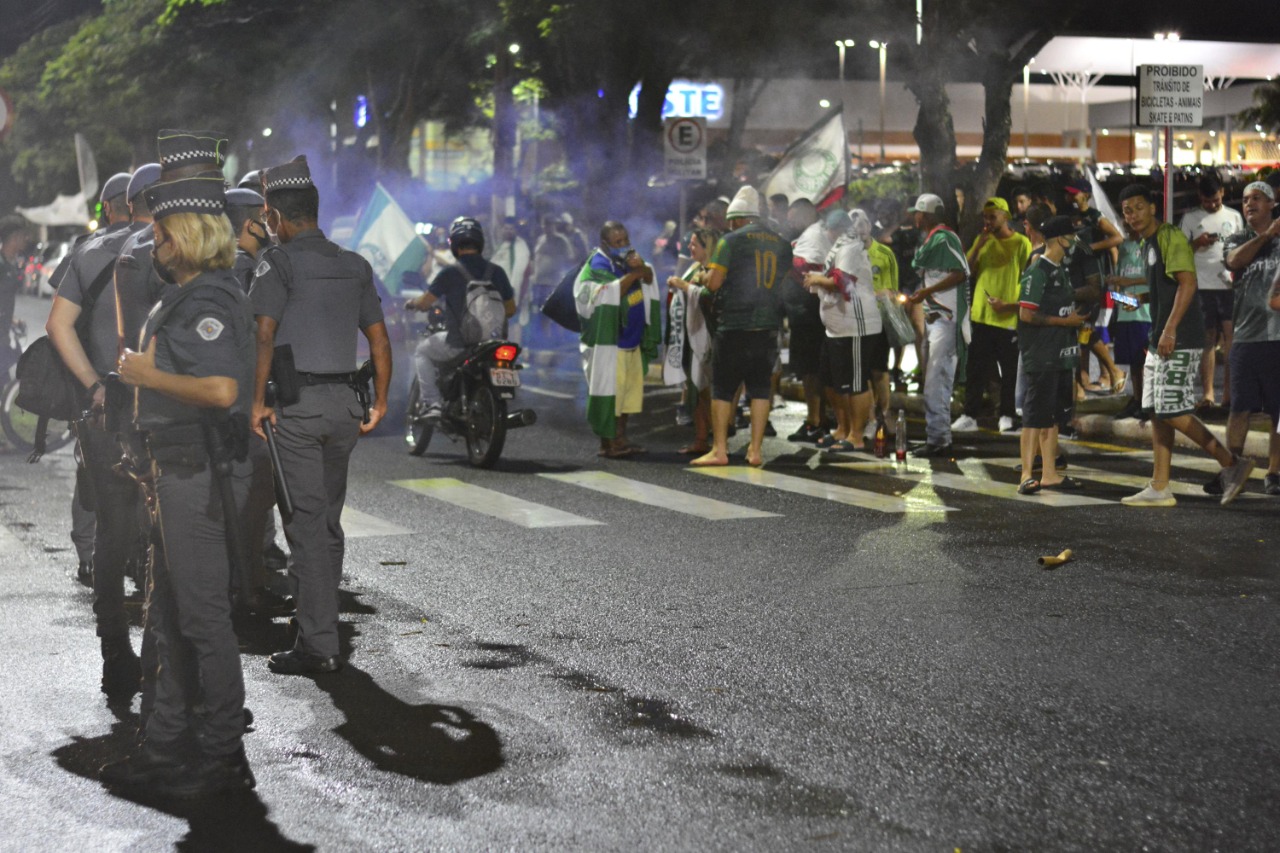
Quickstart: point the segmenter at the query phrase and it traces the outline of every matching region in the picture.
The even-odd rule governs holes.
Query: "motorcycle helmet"
[[[485,244],[482,226],[476,219],[469,217],[458,217],[451,223],[449,231],[449,248],[456,257],[460,248],[467,247],[474,248],[477,252],[482,252]]]

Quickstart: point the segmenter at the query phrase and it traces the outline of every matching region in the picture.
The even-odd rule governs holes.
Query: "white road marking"
[[[1063,473],[1083,479],[1104,484],[1132,488],[1136,491],[1145,488],[1151,480],[1150,475],[1135,475],[1109,471],[1083,466],[1070,462],[1068,468]],[[1200,484],[1171,480],[1169,486],[1176,496],[1201,497],[1208,498]],[[1022,463],[1018,458],[993,458],[984,460],[988,463],[1003,467],[1013,468]],[[1256,494],[1241,494],[1240,499],[1262,497]]]
[[[391,481],[393,485],[467,509],[475,511],[526,528],[542,528],[601,525],[601,522],[528,501],[500,492],[468,484],[453,478],[424,479]]]
[[[1174,454],[1172,462],[1172,468],[1184,468],[1213,475],[1220,471],[1221,467],[1216,460],[1208,456],[1202,457],[1185,456],[1181,454]],[[1267,469],[1266,461],[1264,459],[1261,464],[1256,464],[1249,478],[1260,480],[1264,479]],[[1255,458],[1255,463],[1259,462]]]
[[[530,385],[521,385],[520,390],[535,394],[563,400],[574,400],[576,395],[567,393],[549,390]]]
[[[724,467],[691,467],[687,469],[695,473],[727,480],[772,488],[796,494],[819,498],[853,506],[889,513],[938,513],[954,511],[954,508],[934,503],[915,495],[902,497],[882,494],[744,466],[728,466]]]
[[[412,531],[380,518],[357,510],[348,505],[343,507],[341,522],[345,538],[367,538],[406,535],[414,533]]]
[[[722,520],[779,517],[776,513],[766,512],[614,475],[604,471],[581,471],[561,474],[539,474],[545,478],[567,483],[627,500],[686,514],[709,520]]]
[[[956,460],[963,473],[959,474],[926,470],[917,462],[908,463],[907,467],[900,467],[897,463],[878,460],[845,463],[838,463],[831,467],[877,473],[910,481],[926,482],[936,489],[941,488],[1052,507],[1068,507],[1110,504],[1115,502],[1076,493],[1045,490],[1033,495],[1019,495],[1016,485],[995,481],[981,465],[981,460]]]

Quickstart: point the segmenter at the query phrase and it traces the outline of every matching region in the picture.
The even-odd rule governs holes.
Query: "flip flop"
[[[826,449],[834,446],[837,442],[837,441],[832,434],[828,433],[816,440],[815,444],[818,449]]]
[[[1114,395],[1122,394],[1127,385],[1128,379],[1129,378],[1127,374],[1122,374],[1120,379],[1118,382],[1112,383],[1111,392]]]
[[[1076,478],[1067,476],[1061,482],[1054,484],[1042,484],[1041,488],[1048,490],[1065,491],[1077,491],[1084,488],[1082,481]]]
[[[825,449],[831,452],[855,452],[859,449],[853,443],[846,439],[837,441]]]
[[[1017,489],[1017,493],[1021,495],[1033,495],[1041,490],[1040,482],[1032,478],[1028,478],[1021,483]]]

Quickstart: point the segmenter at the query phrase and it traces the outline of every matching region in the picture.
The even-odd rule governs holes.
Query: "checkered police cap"
[[[208,167],[209,170],[221,170],[225,163],[226,151],[230,144],[224,134],[214,131],[161,130],[157,137],[157,147],[160,164],[166,170],[195,165]]]
[[[154,184],[146,192],[147,204],[155,220],[179,213],[198,213],[216,215],[224,212],[226,200],[224,182],[220,177],[195,177]]]
[[[307,163],[305,155],[300,155],[293,160],[287,163],[266,169],[263,173],[263,186],[266,194],[276,190],[309,188],[314,186]]]

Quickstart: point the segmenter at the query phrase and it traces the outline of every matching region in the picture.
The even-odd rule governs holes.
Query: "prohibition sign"
[[[700,122],[691,118],[680,118],[671,122],[667,130],[667,139],[669,150],[680,155],[686,155],[697,151],[703,145],[703,130]]]

